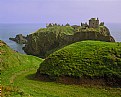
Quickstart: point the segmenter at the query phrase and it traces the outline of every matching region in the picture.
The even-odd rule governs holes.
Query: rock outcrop
[[[97,40],[111,42],[115,42],[114,38],[111,36],[108,28],[104,26],[101,26],[97,28],[84,28],[80,26],[73,27],[69,26],[51,26],[53,27],[42,28],[37,31],[36,32],[31,34],[27,36],[28,41],[24,48],[23,48],[26,53],[29,54],[41,57],[46,57],[44,56],[48,55],[58,49],[64,46],[78,41],[87,40]]]
[[[17,34],[15,38],[8,38],[11,40],[16,42],[20,44],[26,44],[27,42],[27,38],[21,34],[18,34],[18,36]]]

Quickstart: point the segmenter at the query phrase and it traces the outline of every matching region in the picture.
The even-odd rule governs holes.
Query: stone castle
[[[87,24],[87,22],[86,23],[81,23],[81,26],[82,28],[98,28],[99,26],[104,26],[104,22],[102,22],[100,23],[98,18],[96,19],[96,18],[92,18],[89,20],[89,24]],[[57,23],[54,24],[54,23],[49,23],[49,24],[46,24],[46,27],[48,28],[48,27],[53,27],[53,26],[61,26],[60,24],[57,24]],[[65,26],[71,26],[68,23]],[[63,25],[62,26],[63,26]],[[77,25],[76,26],[77,26]]]
[[[94,18],[91,18],[89,21],[89,25],[86,23],[81,23],[81,26],[84,28],[98,28],[100,26],[104,26],[104,22],[99,23],[99,19],[97,18],[98,19]]]
[[[98,28],[99,26],[99,21],[97,17],[97,19],[93,18],[92,17],[89,21],[89,28]]]

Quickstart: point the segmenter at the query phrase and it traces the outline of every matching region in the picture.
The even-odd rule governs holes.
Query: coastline
[[[9,45],[13,50],[15,50],[21,53],[25,54],[25,53],[22,49],[22,47],[25,45],[19,44],[18,44],[8,39],[11,37],[14,37],[18,34],[22,34],[26,36],[26,35],[31,33],[34,32],[40,28],[45,27],[46,25],[46,23],[41,23],[43,24],[37,23],[25,23],[13,24],[7,23],[9,24],[1,23],[0,24],[0,40],[2,40],[6,42],[8,46]],[[121,42],[121,37],[120,39],[121,34],[121,30],[120,26],[121,28],[121,23],[108,23],[104,24],[109,28],[111,34],[114,38],[116,41],[117,42]],[[71,25],[74,24],[76,23],[71,23]]]

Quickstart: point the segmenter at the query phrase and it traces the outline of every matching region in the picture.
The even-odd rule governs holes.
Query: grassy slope
[[[58,35],[59,34],[63,35],[64,34],[69,35],[73,35],[74,33],[74,29],[70,26],[52,26],[54,27],[42,28],[41,28],[34,33],[32,34],[42,33],[46,33],[44,34],[52,32],[51,33],[53,32],[57,34]]]
[[[2,80],[1,81],[3,87],[4,85],[4,94],[8,95],[3,97],[7,97],[44,97],[120,97],[120,94],[121,90],[119,89],[114,89],[110,88],[104,89],[106,88],[90,87],[86,87],[74,85],[67,85],[51,82],[46,82],[33,80],[33,74],[35,74],[37,69],[39,66],[40,62],[42,62],[42,60],[38,58],[32,56],[22,55],[18,53],[15,54],[18,56],[19,56],[21,65],[19,63],[17,66],[13,65],[8,68],[5,68],[5,69],[1,71],[1,75],[0,76]],[[12,62],[11,62],[14,57],[15,52],[13,53],[11,52],[13,52],[9,47],[5,46],[2,49],[3,50],[5,51],[4,55],[0,55],[2,56],[2,60],[5,60],[8,56],[10,53],[11,59],[8,59],[8,61],[3,61],[2,64],[9,64],[5,66],[8,66],[15,63],[18,64],[17,59]],[[0,50],[1,52],[1,47],[0,46]]]
[[[38,63],[39,65],[41,61],[42,63],[42,59],[32,56],[25,55],[18,53],[14,51],[10,48],[2,41],[0,39],[0,62],[1,76],[0,74],[1,78],[0,76],[1,80],[1,85],[5,87],[4,88],[8,94],[9,96],[9,92],[12,91],[14,92],[14,95],[17,91],[18,94],[19,89],[16,91],[16,87],[14,90],[13,87],[9,87],[9,86],[6,87],[6,85],[11,85],[14,83],[14,79],[18,76],[17,74],[18,72],[22,72],[24,73],[30,70],[32,70],[36,68],[38,68]]]
[[[27,65],[31,65],[31,64],[35,65],[39,63],[40,60],[41,62],[41,59],[37,58],[37,57],[25,55],[18,53],[15,51],[14,51],[8,47],[5,43],[0,40],[0,59],[1,65],[0,63],[1,67],[1,71],[3,71],[9,68],[13,69],[11,68],[15,67],[16,69],[16,66],[24,65],[26,68]]]
[[[95,41],[85,41],[81,42],[78,42],[65,47],[59,50],[52,54],[41,64],[39,70],[40,68],[40,73],[47,74],[53,76],[67,75],[71,76],[84,77],[84,76],[91,77],[113,77],[115,76],[121,79],[121,43],[114,43]]]
[[[17,86],[18,86],[24,91],[33,97],[120,97],[121,90],[120,88],[118,89],[109,88],[95,87],[87,87],[75,85],[67,85],[51,82],[47,82],[32,80],[32,77],[31,79],[33,72],[34,74],[36,70],[33,70],[33,71],[25,73],[16,78],[14,85]]]

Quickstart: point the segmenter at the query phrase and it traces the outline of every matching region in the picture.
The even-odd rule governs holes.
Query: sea
[[[1,22],[0,27],[0,40],[2,40],[7,43],[8,46],[10,47],[14,50],[19,52],[23,54],[25,54],[25,53],[22,49],[23,46],[24,48],[24,44],[19,44],[13,41],[9,40],[10,37],[14,38],[17,34],[23,34],[25,36],[36,31],[40,28],[45,28],[46,26],[46,24],[44,23],[37,24],[33,23],[13,24],[8,23],[10,24],[5,23],[7,24],[2,24]],[[121,23],[107,23],[109,24],[105,24],[109,29],[112,36],[113,36],[116,41],[117,42],[121,42]]]

